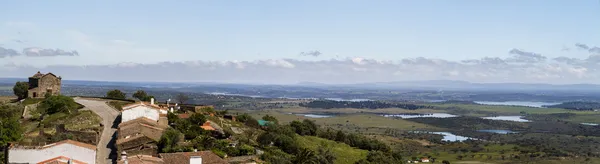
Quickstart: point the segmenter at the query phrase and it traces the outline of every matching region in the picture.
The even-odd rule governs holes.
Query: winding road
[[[80,98],[75,98],[75,101],[85,106],[82,110],[90,110],[94,112],[102,118],[102,123],[104,128],[101,135],[100,141],[98,142],[96,156],[96,164],[112,164],[116,162],[117,155],[115,145],[115,137],[117,129],[119,123],[116,119],[120,112],[111,107],[107,105],[105,101],[97,100],[92,100]]]

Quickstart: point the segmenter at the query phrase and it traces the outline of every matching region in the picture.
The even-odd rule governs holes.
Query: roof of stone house
[[[182,114],[180,114],[179,113],[178,118],[186,119],[190,117],[190,115],[186,113]]]
[[[160,156],[165,162],[171,164],[171,163],[176,164],[190,164],[189,161],[191,157],[196,156],[200,156],[202,159],[202,163],[205,164],[228,164],[228,162],[218,156],[211,151],[201,151],[199,152],[190,152],[168,153],[161,153]]]
[[[57,77],[59,77],[53,74],[54,73],[50,73],[44,74],[40,73],[40,71],[37,72],[37,73],[30,77],[33,78],[40,78],[47,75],[51,75]]]
[[[37,73],[30,77],[33,78],[40,78],[45,75],[43,74],[41,74],[39,70]]]
[[[164,161],[160,158],[155,157],[147,155],[137,155],[133,156],[127,157],[127,163],[130,164],[164,164]],[[118,164],[124,164],[125,162],[125,160],[121,160],[116,163]]]
[[[156,126],[158,124],[157,121],[155,121],[146,117],[142,117],[138,118],[124,122],[121,123],[117,126],[120,128],[126,126],[128,126],[134,124],[145,124],[153,126]]]
[[[129,137],[125,138],[125,136],[120,136],[120,134],[118,140],[117,138],[116,144],[121,144],[138,139],[143,138],[148,138],[155,141],[159,141],[164,129],[158,127],[140,123],[141,124],[131,124],[126,126],[120,127],[119,128],[119,133],[123,134],[127,132],[124,131],[127,131],[140,132],[134,135],[129,135]]]
[[[145,102],[141,102],[137,103],[126,105],[122,107],[123,110],[127,110],[138,106],[144,106],[149,107],[154,109],[163,110],[167,110],[165,109],[164,109],[158,106],[159,105],[152,104]]]
[[[63,156],[59,156],[57,157],[43,161],[36,163],[39,164],[68,164],[69,159],[70,160],[74,163],[72,164],[87,164],[84,162],[80,161]]]
[[[90,149],[92,150],[96,150],[96,146],[89,144],[84,143],[72,140],[65,140],[45,145],[40,147],[41,146],[23,146],[11,144],[10,147],[10,148],[14,148],[33,149],[45,149],[60,145],[65,144],[69,144],[84,148]]]

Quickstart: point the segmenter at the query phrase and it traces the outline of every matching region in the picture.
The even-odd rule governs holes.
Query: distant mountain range
[[[296,84],[300,86],[325,87],[346,87],[370,89],[386,89],[419,90],[429,90],[436,91],[440,90],[459,91],[463,90],[466,91],[512,91],[510,92],[519,91],[575,91],[579,92],[594,91],[600,91],[600,85],[594,84],[569,84],[561,85],[537,83],[539,84],[523,83],[473,83],[465,81],[437,80],[433,80],[429,81],[410,81],[388,82],[363,83],[359,84],[344,84],[338,85],[304,82]]]
[[[302,82],[295,84],[287,85],[261,84],[242,84],[220,83],[164,82],[121,82],[99,81],[71,80],[64,80],[62,85],[78,85],[101,86],[120,86],[150,88],[178,88],[201,87],[239,89],[258,88],[285,89],[300,90],[309,88],[316,89],[364,89],[387,90],[397,90],[436,91],[492,91],[496,92],[501,91],[512,92],[527,91],[525,92],[536,91],[554,91],[577,92],[600,92],[600,85],[594,84],[569,84],[563,85],[545,84],[541,83],[537,84],[523,83],[473,83],[465,81],[438,80],[424,81],[409,81],[387,82],[362,83],[356,84],[328,84],[312,82]],[[0,78],[0,84],[7,85],[11,85],[18,81],[25,81],[28,79],[22,78]]]

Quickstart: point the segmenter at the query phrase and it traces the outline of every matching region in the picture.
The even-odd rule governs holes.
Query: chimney
[[[151,105],[154,105],[154,98],[151,98]]]
[[[125,162],[123,163],[127,163],[127,154],[124,150],[121,154],[121,160]]]
[[[191,156],[190,159],[189,164],[202,164],[202,157],[198,156]]]

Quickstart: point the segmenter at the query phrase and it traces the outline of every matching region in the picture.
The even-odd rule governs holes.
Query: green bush
[[[13,92],[15,96],[17,96],[19,100],[29,97],[28,96],[29,83],[27,82],[16,82],[16,83],[13,88]]]
[[[60,95],[56,96],[51,96],[43,100],[38,108],[40,110],[45,114],[64,113],[70,114],[80,107],[79,106],[76,102],[75,102],[73,98],[67,96]]]
[[[115,89],[116,90],[112,90],[108,92],[107,92],[106,96],[107,98],[120,99],[126,99],[126,94],[119,90]]]

